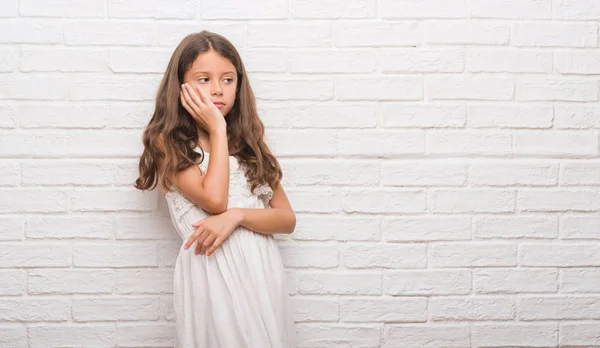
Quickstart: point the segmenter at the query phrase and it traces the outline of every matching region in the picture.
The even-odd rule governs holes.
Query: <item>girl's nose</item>
[[[222,88],[220,83],[216,82],[214,83],[213,83],[211,87],[212,93],[214,95],[221,95],[222,93]]]

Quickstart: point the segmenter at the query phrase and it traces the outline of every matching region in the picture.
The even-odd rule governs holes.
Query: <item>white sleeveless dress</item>
[[[253,232],[243,227],[238,227],[220,247],[210,256],[194,254],[196,242],[187,250],[183,249],[184,243],[195,230],[192,224],[211,215],[195,205],[178,191],[170,191],[165,196],[173,224],[182,239],[182,245],[176,261],[174,279],[174,302],[177,334],[175,348],[285,348],[296,347],[296,333],[283,264],[279,249],[273,237]],[[256,195],[251,192],[242,168],[235,157],[230,156],[230,175],[228,207],[253,208],[267,208],[274,191],[267,185],[256,188]],[[205,158],[199,166],[202,171],[206,172],[210,154],[205,152]]]

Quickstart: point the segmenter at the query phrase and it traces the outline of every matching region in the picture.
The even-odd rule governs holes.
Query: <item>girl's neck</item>
[[[210,134],[202,129],[198,127],[198,145],[205,151],[210,152]]]

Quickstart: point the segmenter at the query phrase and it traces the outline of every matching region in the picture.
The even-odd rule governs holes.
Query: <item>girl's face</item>
[[[199,55],[194,61],[192,65],[184,75],[184,83],[188,83],[193,87],[199,87],[206,93],[221,112],[224,117],[232,110],[236,98],[237,74],[235,67],[230,61],[217,53],[213,49]]]

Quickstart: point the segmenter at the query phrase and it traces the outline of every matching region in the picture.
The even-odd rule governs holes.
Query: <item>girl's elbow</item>
[[[296,217],[294,213],[292,213],[290,218],[290,222],[288,230],[286,231],[288,235],[294,232],[296,227]]]
[[[212,214],[217,215],[217,214],[221,214],[227,211],[228,204],[228,200],[226,199],[217,199],[210,202],[209,202],[207,211]]]

